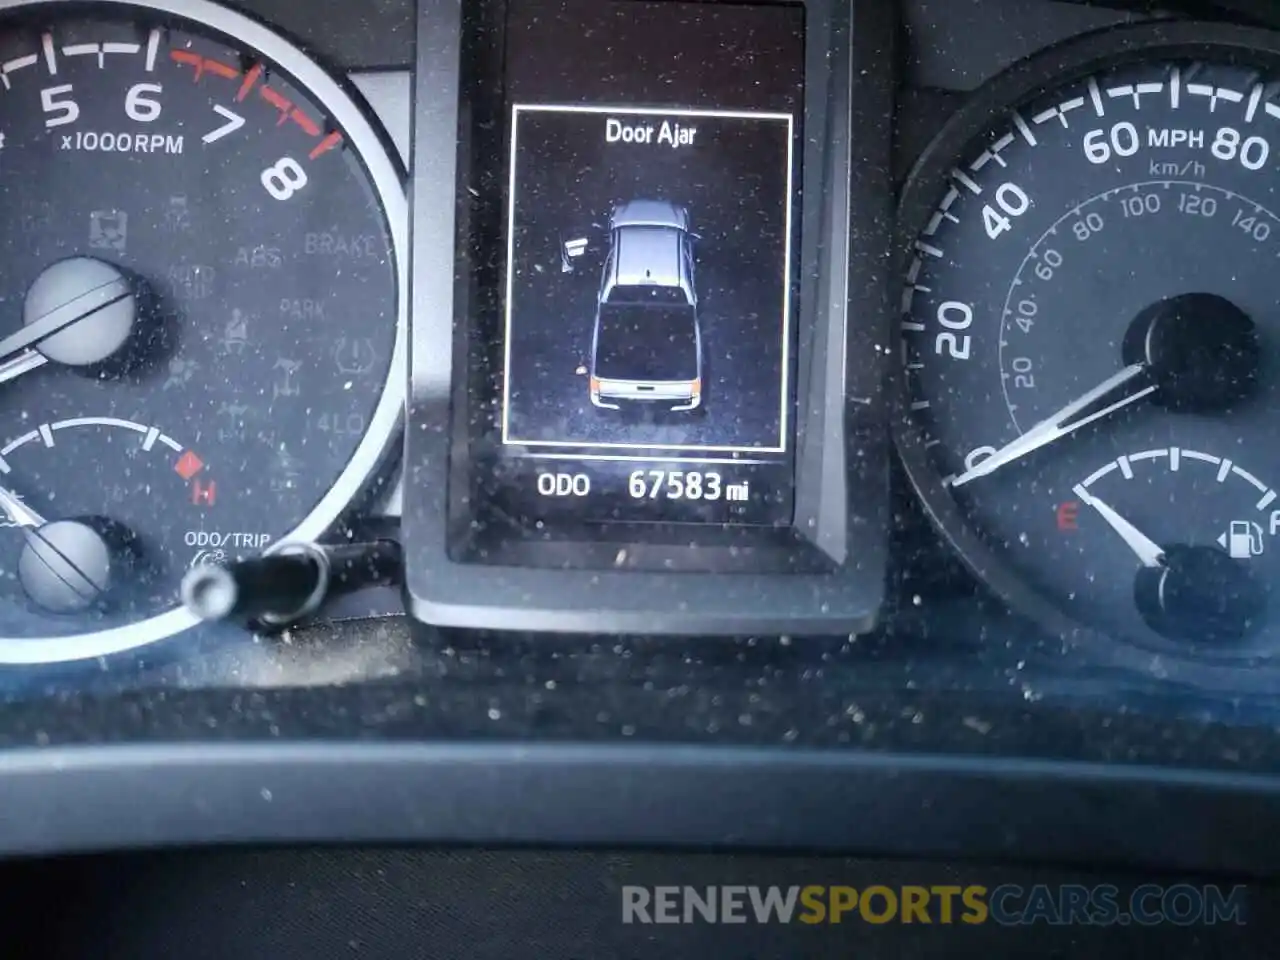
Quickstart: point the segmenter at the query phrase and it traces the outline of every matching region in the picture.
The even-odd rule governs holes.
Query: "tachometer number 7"
[[[201,140],[206,144],[210,144],[225,137],[241,128],[246,122],[244,118],[230,109],[220,105],[214,105],[212,110],[226,121],[224,124],[204,135]]]

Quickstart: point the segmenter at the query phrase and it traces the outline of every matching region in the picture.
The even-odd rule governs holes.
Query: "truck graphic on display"
[[[588,371],[591,404],[599,408],[618,410],[625,404],[661,405],[674,412],[698,409],[703,400],[703,349],[695,281],[694,236],[690,231],[688,210],[674,203],[652,200],[634,200],[614,207],[609,226],[609,249],[605,258],[595,310]],[[565,270],[572,270],[572,261],[586,246],[569,240],[563,247]]]

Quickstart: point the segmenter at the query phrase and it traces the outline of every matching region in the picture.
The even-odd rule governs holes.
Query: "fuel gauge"
[[[1269,584],[1275,580],[1280,522],[1276,491],[1252,472],[1227,457],[1175,446],[1126,453],[1098,468],[1074,486],[1072,498],[1055,505],[1054,516],[1060,534],[1077,537],[1076,547],[1087,560],[1080,568],[1089,581],[1088,594],[1115,594],[1106,604],[1124,619],[1136,617],[1161,637],[1211,646],[1244,641],[1265,625]]]

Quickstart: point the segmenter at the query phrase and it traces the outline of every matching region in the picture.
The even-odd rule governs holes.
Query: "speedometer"
[[[1280,579],[1280,316],[1280,45],[1272,34],[1207,24],[1162,23],[1094,34],[1041,55],[992,82],[942,133],[915,170],[902,202],[904,246],[901,328],[902,415],[898,433],[903,459],[937,523],[980,576],[1058,634],[1107,638],[1128,651],[1248,660],[1280,651],[1280,612],[1273,589]]]
[[[102,656],[165,638],[195,624],[179,603],[179,584],[192,565],[253,554],[283,539],[314,539],[324,533],[377,473],[398,424],[403,398],[405,204],[401,177],[355,99],[296,47],[246,17],[202,0],[101,0],[85,3],[0,1],[0,514],[0,663],[52,662]]]

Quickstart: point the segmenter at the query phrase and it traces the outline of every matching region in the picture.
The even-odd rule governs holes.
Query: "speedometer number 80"
[[[262,172],[261,181],[268,193],[277,200],[284,201],[289,199],[299,190],[306,186],[308,179],[305,171],[293,158],[285,156],[276,163]]]
[[[1238,159],[1244,168],[1251,171],[1260,170],[1267,162],[1270,150],[1268,142],[1258,135],[1244,138],[1238,130],[1225,126],[1219,130],[1211,147],[1212,154],[1220,160],[1231,161]]]

